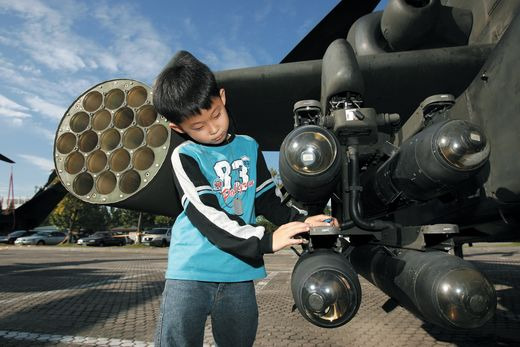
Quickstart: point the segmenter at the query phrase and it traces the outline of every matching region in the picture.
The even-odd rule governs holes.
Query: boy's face
[[[229,120],[227,112],[225,108],[226,99],[224,89],[220,89],[220,97],[214,97],[212,100],[211,106],[208,110],[203,110],[198,114],[188,118],[178,124],[170,123],[170,127],[174,130],[180,133],[184,133],[196,141],[203,144],[220,144],[226,140],[228,132]]]

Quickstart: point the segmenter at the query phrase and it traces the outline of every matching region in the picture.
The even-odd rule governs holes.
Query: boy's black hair
[[[184,120],[202,112],[200,111],[210,109],[213,97],[219,97],[219,90],[214,75],[208,67],[197,59],[187,51],[179,51],[161,72],[154,83],[153,92],[153,102],[157,112],[173,123],[178,124]]]

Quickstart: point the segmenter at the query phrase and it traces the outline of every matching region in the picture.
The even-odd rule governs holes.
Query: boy
[[[215,77],[208,67],[187,52],[181,50],[160,74],[154,85],[154,104],[158,112],[171,122],[170,127],[188,139],[173,151],[171,158],[174,174],[174,181],[184,209],[174,223],[166,273],[166,281],[155,339],[155,346],[202,346],[206,317],[211,314],[213,336],[218,346],[251,346],[255,338],[258,321],[258,313],[253,280],[266,277],[262,254],[275,252],[285,247],[303,243],[303,239],[295,238],[298,234],[308,232],[310,225],[328,225],[322,221],[330,217],[323,215],[309,217],[304,222],[288,222],[297,217],[298,212],[282,204],[275,193],[275,186],[256,142],[250,137],[228,133],[229,119],[225,106],[226,100],[225,90],[217,88]],[[256,216],[261,214],[280,227],[273,233],[267,233],[262,226],[253,226]]]

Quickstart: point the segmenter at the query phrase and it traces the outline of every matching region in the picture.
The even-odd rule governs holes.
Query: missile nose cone
[[[472,268],[459,268],[451,271],[441,278],[437,287],[437,300],[441,313],[446,320],[452,325],[459,328],[476,328],[483,325],[494,315],[496,308],[496,296],[494,288],[490,282],[479,272]]]
[[[319,312],[323,310],[325,302],[324,303],[324,298],[320,295],[316,293],[311,293],[313,294],[309,295],[308,302],[310,308],[315,312]]]
[[[312,253],[304,253],[300,258],[294,268],[291,280],[291,287],[296,306],[302,315],[309,321],[318,326],[326,328],[333,328],[343,325],[352,319],[358,310],[361,299],[361,290],[358,278],[347,259],[340,254],[327,250],[318,250]]]
[[[438,149],[447,164],[459,170],[468,171],[474,170],[482,166],[488,159],[490,152],[490,146],[482,130],[477,126],[468,122],[459,120],[452,120],[440,128],[436,136],[436,141]]]
[[[486,310],[489,305],[487,298],[486,298],[481,295],[477,294],[472,296],[469,301],[469,307],[472,312],[476,314],[481,314]]]

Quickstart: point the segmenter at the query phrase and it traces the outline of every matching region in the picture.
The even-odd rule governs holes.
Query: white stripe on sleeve
[[[202,203],[198,194],[198,189],[189,178],[182,165],[179,149],[184,146],[180,145],[173,152],[171,158],[172,165],[176,176],[181,187],[184,192],[184,196],[198,211],[219,228],[225,230],[234,236],[244,239],[254,236],[261,240],[264,234],[264,227],[260,226],[245,225],[241,226],[235,221],[229,219],[225,212],[206,205]],[[210,186],[202,186],[198,188],[205,188]]]

